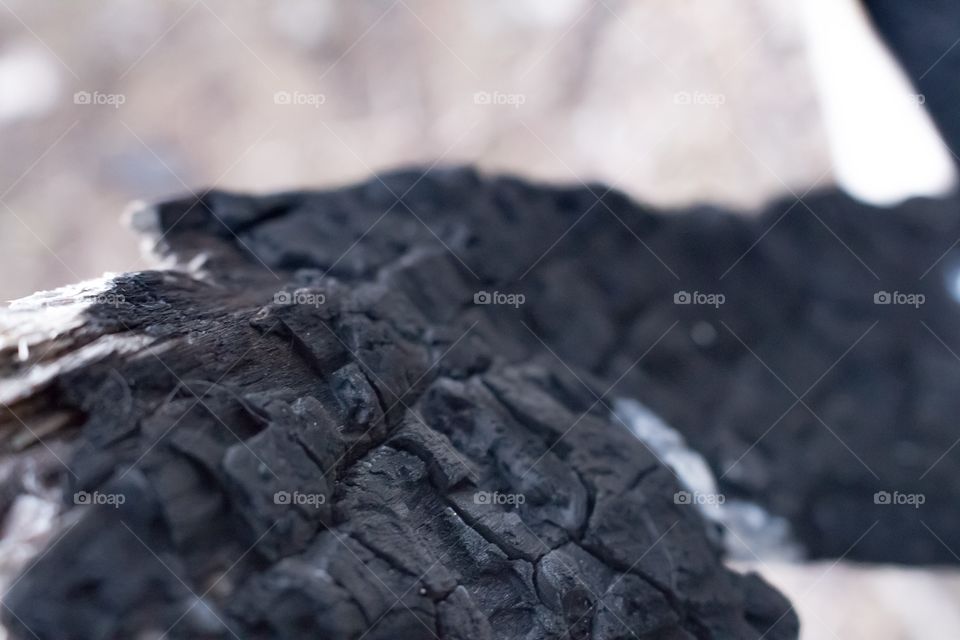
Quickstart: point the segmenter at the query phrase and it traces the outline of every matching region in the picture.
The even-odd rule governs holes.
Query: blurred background
[[[563,182],[606,180],[651,203],[670,206],[703,199],[750,208],[774,195],[830,181],[828,147],[803,46],[802,25],[788,2],[773,0],[700,1],[538,0],[275,0],[201,0],[62,2],[51,0],[0,0],[0,180],[0,300],[103,273],[143,266],[134,238],[117,221],[130,200],[158,198],[208,186],[256,191],[343,184],[398,165],[473,162],[486,169]]]
[[[64,2],[53,0],[0,0],[0,299],[6,300],[100,274],[152,266],[139,252],[137,238],[119,222],[131,200],[163,198],[213,186],[254,192],[344,184],[396,166],[466,163],[555,183],[607,182],[650,204],[671,208],[708,200],[750,215],[771,198],[839,183],[862,186],[838,140],[886,103],[915,118],[904,145],[926,141],[921,96],[911,96],[895,72],[878,73],[877,86],[904,90],[903,101],[884,101],[868,91],[846,122],[826,90],[845,83],[824,75],[824,69],[843,70],[829,46],[841,41],[856,64],[851,71],[864,77],[883,52],[851,0],[410,0],[200,0]],[[750,564],[787,593],[800,611],[805,638],[921,639],[960,637],[960,573],[831,563],[806,566]],[[935,148],[926,162],[911,161],[920,171],[918,193],[936,191],[953,179]],[[878,166],[870,175],[889,190],[880,199],[899,198]],[[853,31],[810,31],[816,25],[848,25]]]

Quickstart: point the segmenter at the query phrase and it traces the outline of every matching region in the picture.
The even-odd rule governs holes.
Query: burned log
[[[944,506],[956,503],[956,462],[948,452],[960,364],[943,345],[959,344],[956,301],[945,284],[958,264],[947,249],[960,232],[955,202],[916,201],[897,211],[876,211],[832,192],[777,204],[753,220],[706,208],[665,216],[598,185],[561,189],[461,170],[399,172],[335,191],[252,196],[215,192],[139,209],[132,218],[165,261],[166,270],[127,274],[17,301],[0,319],[0,426],[7,458],[2,504],[8,523],[29,509],[50,514],[49,532],[21,554],[33,558],[8,588],[3,618],[14,637],[110,638],[157,632],[172,637],[329,638],[792,638],[798,623],[788,603],[757,576],[734,573],[721,563],[728,530],[742,520],[755,523],[736,536],[750,547],[768,542],[775,523],[787,523],[773,542],[813,556],[920,562],[953,561],[943,542],[960,534]],[[876,500],[883,491],[925,496],[922,510]],[[916,305],[886,304],[883,295],[912,295]]]

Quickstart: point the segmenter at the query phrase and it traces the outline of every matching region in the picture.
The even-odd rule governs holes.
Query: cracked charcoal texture
[[[798,623],[789,603],[759,578],[726,569],[715,534],[693,507],[674,503],[679,480],[610,415],[610,397],[637,397],[665,418],[707,457],[728,496],[751,499],[789,520],[811,556],[924,563],[953,562],[947,551],[920,527],[920,517],[944,539],[958,539],[960,524],[947,517],[960,489],[950,455],[916,480],[951,445],[959,364],[937,340],[960,345],[956,306],[944,284],[958,260],[950,252],[921,280],[917,279],[960,235],[955,201],[914,201],[895,211],[876,211],[832,191],[777,204],[753,220],[706,208],[664,214],[649,210],[604,187],[552,187],[460,169],[397,172],[340,190],[252,196],[213,192],[144,209],[133,220],[175,269],[117,276],[109,285],[115,304],[95,303],[68,332],[31,338],[31,359],[18,363],[16,346],[0,353],[4,395],[29,425],[55,412],[57,439],[69,468],[49,472],[64,492],[64,515],[57,534],[6,597],[5,624],[16,637],[124,639],[149,630],[185,638],[760,638],[796,638]],[[873,492],[894,488],[927,492],[924,510],[892,510],[873,503]],[[925,292],[922,309],[872,303],[879,289]],[[721,307],[673,304],[678,290],[724,293]],[[126,495],[122,505],[72,506],[77,491]],[[520,306],[473,304],[480,290],[525,295]],[[477,492],[524,495],[522,505],[477,501]],[[29,324],[57,299],[9,313]],[[278,504],[277,495],[324,497],[322,501]],[[715,333],[711,342],[691,338],[706,322]],[[29,375],[39,358],[45,375]]]

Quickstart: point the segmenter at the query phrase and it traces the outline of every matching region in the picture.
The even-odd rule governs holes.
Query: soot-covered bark
[[[172,269],[117,276],[102,289],[79,289],[23,300],[1,319],[8,337],[0,351],[0,399],[9,407],[0,418],[9,463],[23,470],[4,481],[4,510],[25,497],[63,493],[52,535],[6,597],[5,622],[17,638],[114,638],[170,629],[169,637],[329,638],[792,638],[798,629],[787,601],[757,578],[725,569],[716,533],[694,505],[678,503],[681,479],[610,413],[613,396],[639,399],[669,422],[708,460],[726,497],[752,501],[788,520],[809,555],[914,562],[953,561],[941,541],[960,535],[948,508],[958,499],[957,461],[950,456],[960,365],[948,345],[960,345],[956,303],[946,285],[958,263],[948,250],[960,233],[955,202],[916,201],[894,211],[873,210],[832,192],[776,204],[753,220],[710,209],[656,214],[601,186],[556,188],[458,170],[396,173],[345,189],[249,197],[218,192],[143,209],[133,217]],[[922,508],[874,500],[882,491],[924,495]],[[916,295],[925,296],[921,305],[875,303],[882,292]]]

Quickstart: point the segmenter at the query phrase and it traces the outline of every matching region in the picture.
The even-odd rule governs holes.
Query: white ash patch
[[[0,403],[11,405],[30,396],[36,389],[48,383],[56,377],[114,353],[130,353],[142,350],[154,343],[156,338],[143,335],[110,334],[104,335],[81,347],[60,356],[60,350],[70,344],[73,332],[81,330],[86,322],[85,312],[97,304],[121,305],[125,303],[123,296],[114,291],[116,274],[107,273],[102,277],[48,291],[42,291],[11,302],[7,308],[0,308],[0,352],[9,350],[21,367],[21,371],[0,381]]]
[[[644,405],[636,400],[628,398],[616,398],[613,402],[613,419],[625,426],[650,449],[653,454],[674,471],[687,494],[678,495],[696,505],[704,517],[722,526],[724,544],[730,559],[773,559],[785,561],[797,561],[804,556],[802,548],[794,539],[788,520],[771,514],[758,504],[743,500],[727,500],[719,491],[717,480],[704,457],[688,446],[682,435]]]
[[[82,324],[82,313],[96,302],[98,296],[109,296],[116,275],[108,273],[101,277],[46,291],[41,291],[10,302],[6,309],[0,307],[0,349],[15,348],[21,353],[24,348],[56,337]]]
[[[0,483],[5,484],[15,475],[20,477],[20,483],[24,491],[14,499],[2,521],[3,534],[0,538],[0,593],[6,593],[19,573],[43,550],[59,528],[63,506],[61,491],[57,488],[46,486],[39,476],[41,472],[41,465],[29,459],[22,465],[16,464],[11,457],[0,462]]]

